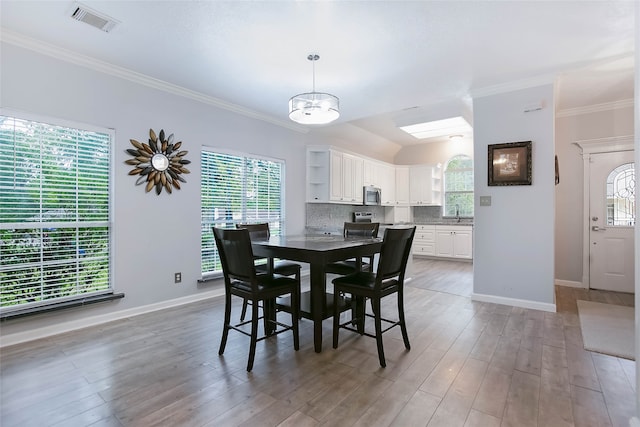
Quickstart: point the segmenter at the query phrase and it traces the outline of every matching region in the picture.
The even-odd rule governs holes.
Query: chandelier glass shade
[[[326,124],[336,120],[339,116],[339,100],[335,95],[315,91],[315,63],[320,57],[315,54],[311,54],[306,58],[314,63],[313,72],[313,91],[296,95],[289,99],[289,118],[293,121],[302,124],[314,125],[319,124]]]
[[[289,118],[297,123],[306,124],[326,124],[336,120],[339,116],[339,100],[336,96],[326,93],[314,92],[297,94],[289,100]]]

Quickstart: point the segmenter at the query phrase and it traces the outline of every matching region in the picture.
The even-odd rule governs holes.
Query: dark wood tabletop
[[[326,274],[325,267],[327,263],[375,254],[381,250],[382,238],[347,238],[335,235],[295,235],[293,236],[271,236],[269,240],[257,240],[252,242],[254,255],[271,259],[276,258],[308,263],[310,267],[310,293],[304,293],[301,297],[301,316],[312,320],[314,324],[314,348],[317,353],[322,351],[322,321],[332,315],[332,295],[326,293]]]

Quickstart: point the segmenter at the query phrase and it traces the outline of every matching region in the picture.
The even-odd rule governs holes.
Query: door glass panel
[[[636,186],[634,163],[626,163],[616,168],[608,174],[606,186],[607,186],[606,204],[607,208],[607,226],[635,226]]]

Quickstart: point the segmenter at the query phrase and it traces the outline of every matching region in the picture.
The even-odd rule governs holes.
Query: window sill
[[[89,297],[73,300],[56,303],[50,305],[30,308],[3,313],[0,314],[0,321],[5,321],[18,318],[40,314],[48,312],[56,311],[93,304],[103,302],[111,301],[122,298],[126,295],[123,293],[114,293],[116,294],[97,295]]]

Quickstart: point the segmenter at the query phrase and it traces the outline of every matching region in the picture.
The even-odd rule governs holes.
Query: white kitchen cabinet
[[[443,257],[467,259],[472,259],[472,226],[463,226],[435,225],[435,236],[436,256]]]
[[[411,210],[410,206],[392,206],[388,207],[385,207],[385,222],[392,224],[399,224],[410,223],[412,222],[411,215]]]
[[[396,205],[409,205],[410,199],[410,191],[409,172],[410,168],[406,166],[399,166],[395,168],[395,199]]]
[[[364,159],[363,162],[363,186],[369,186],[380,187],[379,181],[378,164],[375,162],[370,160]]]
[[[385,206],[392,206],[396,205],[396,182],[395,167],[392,165],[380,164],[378,170],[379,175],[380,179],[381,196],[382,200],[381,204]]]
[[[362,204],[363,199],[362,188],[363,188],[362,179],[362,174],[363,160],[356,156],[338,151],[334,150],[330,150],[330,160],[329,171],[330,189],[329,200],[333,202],[353,204]]]
[[[363,204],[363,159],[353,155],[343,153],[342,164],[342,186],[343,202],[354,204]]]
[[[330,146],[315,145],[307,147],[307,203],[337,203],[358,205],[363,203],[363,186],[369,185],[381,188],[381,206],[402,206],[440,204],[440,179],[435,177],[440,168],[429,166],[399,166],[361,157]],[[399,219],[411,216],[401,209],[395,214]],[[393,222],[410,222],[410,218]]]
[[[314,203],[328,203],[330,190],[329,188],[330,178],[329,173],[330,157],[330,152],[328,148],[309,148],[307,151],[307,196],[307,202]]]
[[[431,189],[431,201],[433,205],[442,205],[442,193],[443,189],[442,176],[442,169],[440,165],[432,166]]]
[[[423,165],[409,167],[409,174],[410,202],[411,206],[429,206],[441,204],[441,187],[440,170],[437,166]]]
[[[413,255],[423,255],[434,256],[436,255],[436,251],[435,247],[436,243],[435,236],[435,225],[417,225],[416,228],[416,232],[414,237],[413,246]]]

